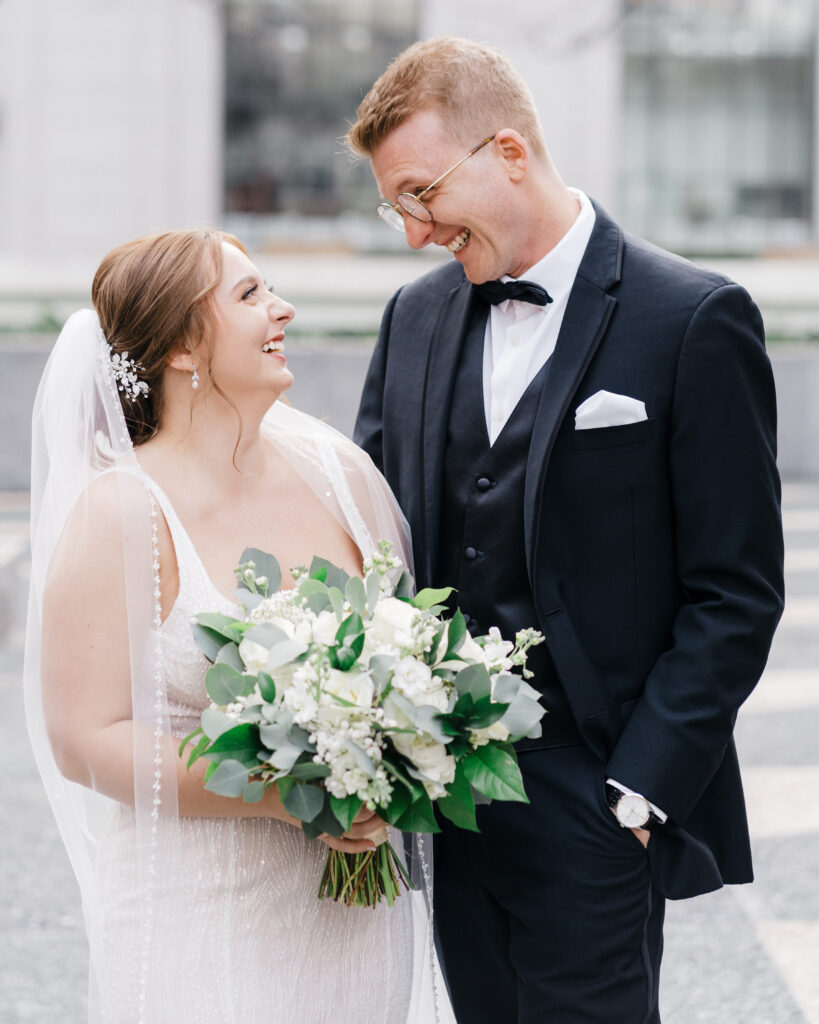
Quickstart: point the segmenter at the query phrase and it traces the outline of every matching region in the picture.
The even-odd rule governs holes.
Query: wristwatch
[[[638,828],[650,830],[653,825],[661,823],[661,819],[652,810],[648,800],[641,795],[634,793],[625,793],[608,783],[606,789],[608,805],[613,810],[620,825],[625,828]]]

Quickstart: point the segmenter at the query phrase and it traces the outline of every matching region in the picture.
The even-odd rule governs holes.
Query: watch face
[[[648,822],[650,810],[648,804],[644,797],[634,794],[624,794],[617,804],[616,809],[616,815],[619,822],[624,826],[630,828],[641,828]]]

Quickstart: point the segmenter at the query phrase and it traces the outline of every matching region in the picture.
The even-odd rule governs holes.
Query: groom
[[[548,713],[541,738],[517,745],[530,805],[498,804],[479,808],[480,835],[445,826],[436,848],[435,894],[439,949],[460,1024],[639,1024],[657,1021],[664,899],[688,897],[752,878],[748,830],[732,732],[738,709],[759,679],[783,605],[782,546],[775,450],[775,400],[759,313],[747,294],[732,282],[625,234],[598,205],[563,183],[549,156],[529,90],[500,53],[482,45],[450,37],[419,42],[400,55],[365,96],[348,137],[351,149],[369,158],[384,202],[378,212],[415,247],[444,246],[454,258],[398,292],[389,303],[366,382],[354,436],[383,470],[411,524],[419,587],[452,584],[472,632],[537,626],[547,638],[529,660]]]

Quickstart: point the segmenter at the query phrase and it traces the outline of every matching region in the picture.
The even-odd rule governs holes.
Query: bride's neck
[[[240,419],[236,411],[217,395],[207,395],[189,411],[168,409],[163,416],[158,432],[143,448],[143,454],[167,466],[169,472],[184,465],[186,477],[194,473],[214,483],[219,482],[223,487],[240,485],[261,474],[268,464],[269,448],[261,433],[262,415],[243,408]]]

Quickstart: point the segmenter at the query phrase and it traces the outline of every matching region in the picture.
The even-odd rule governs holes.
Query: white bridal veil
[[[156,506],[141,482],[137,454],[129,438],[105,340],[95,312],[85,309],[69,317],[51,354],[36,397],[33,416],[32,471],[32,569],[24,679],[27,722],[38,766],[81,890],[90,950],[91,1021],[103,1021],[99,1004],[102,908],[97,882],[96,859],[103,825],[112,799],[66,779],[59,770],[46,725],[48,690],[41,677],[41,655],[50,638],[43,635],[43,599],[50,574],[73,545],[89,543],[99,523],[101,501],[108,519],[118,518],[125,592],[133,722],[135,843],[138,863],[139,921],[134,923],[133,969],[139,972],[140,1020],[147,1024],[162,1020],[161,966],[153,961],[158,902],[166,898],[161,879],[172,877],[180,840],[176,787],[176,753],[171,736],[161,640],[155,533]],[[277,401],[264,420],[263,430],[268,438],[325,503],[367,557],[380,537],[389,539],[411,569],[408,529],[393,496],[367,456],[339,433]],[[431,938],[431,854],[429,837],[414,837],[407,855],[416,892],[400,897],[412,900],[415,937],[414,996],[410,1019],[414,1024],[427,1024],[438,1019],[436,991],[445,1002],[435,970]],[[354,907],[349,913],[368,913]]]

